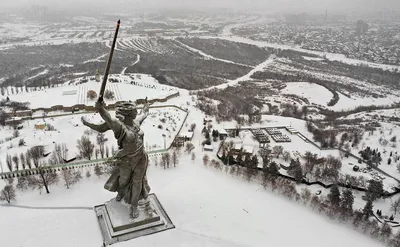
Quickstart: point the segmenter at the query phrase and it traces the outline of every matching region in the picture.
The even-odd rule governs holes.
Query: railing
[[[73,163],[68,163],[60,164],[49,166],[45,166],[37,168],[27,169],[23,170],[19,170],[11,172],[0,173],[0,179],[14,178],[17,177],[33,175],[41,173],[53,173],[57,171],[68,169],[73,169],[85,167],[88,167],[96,165],[102,165],[106,164],[109,159],[110,158],[104,158],[106,159],[89,160],[81,161]],[[149,151],[146,153],[150,156],[148,157],[154,156],[161,155],[164,153],[168,152],[168,149],[160,149],[162,150],[157,150]]]

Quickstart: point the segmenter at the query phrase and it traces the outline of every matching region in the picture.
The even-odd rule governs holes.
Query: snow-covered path
[[[11,207],[27,209],[33,209],[40,210],[44,209],[53,210],[93,210],[93,207],[57,207],[45,207],[29,206],[21,205],[5,204],[1,204],[0,206],[5,207]]]
[[[107,53],[104,54],[96,58],[88,60],[82,63],[84,64],[92,62],[102,62],[102,61],[101,59],[107,56]]]
[[[136,60],[129,66],[133,66],[140,62],[140,55],[138,54],[136,54]],[[121,74],[125,74],[125,70],[126,71],[128,67],[125,67],[121,72]]]
[[[260,64],[255,67],[247,74],[243,76],[233,80],[230,80],[226,83],[221,84],[216,86],[213,86],[206,88],[198,90],[194,90],[193,92],[204,91],[215,89],[224,89],[228,87],[229,86],[233,86],[238,84],[239,82],[244,81],[252,80],[251,76],[256,72],[264,70],[269,64],[273,63],[276,57],[275,55],[271,55],[267,60]]]
[[[197,53],[205,58],[205,59],[210,60],[214,60],[221,61],[227,63],[234,64],[247,67],[254,68],[253,66],[245,64],[233,62],[233,61],[217,58],[213,56],[207,54],[202,51],[187,45],[177,40],[174,40],[182,46],[189,50],[194,52]]]
[[[24,80],[27,81],[28,81],[40,76],[43,75],[47,74],[49,71],[50,70],[46,69],[44,71],[37,73],[37,74],[30,77]]]

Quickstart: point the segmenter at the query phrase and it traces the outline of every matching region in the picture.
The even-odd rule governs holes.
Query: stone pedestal
[[[174,226],[157,198],[155,194],[150,194],[148,198],[148,203],[141,205],[139,203],[139,216],[134,219],[129,218],[130,209],[129,205],[116,201],[115,198],[103,205],[96,206],[94,209],[98,220],[103,237],[103,242],[108,245],[110,245],[117,242],[124,241],[142,236],[147,235],[174,228]]]

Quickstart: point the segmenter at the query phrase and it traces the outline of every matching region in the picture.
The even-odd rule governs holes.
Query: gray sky
[[[90,8],[90,9],[103,7],[108,10],[114,12],[120,10],[124,10],[128,6],[133,9],[148,8],[166,8],[170,9],[177,8],[186,8],[197,9],[205,7],[210,8],[222,7],[231,8],[242,10],[246,9],[254,9],[258,10],[262,9],[268,11],[294,11],[317,12],[324,12],[326,8],[331,12],[349,12],[354,11],[361,12],[377,10],[400,10],[400,0],[200,0],[202,1],[194,0],[13,0],[9,1],[5,0],[0,0],[0,8],[21,7],[39,4],[45,4],[52,8],[63,9],[83,9]]]

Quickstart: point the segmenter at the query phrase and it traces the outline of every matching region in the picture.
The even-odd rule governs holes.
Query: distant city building
[[[361,20],[357,21],[356,35],[360,35],[365,33],[368,32],[369,28],[369,26],[365,21]]]

